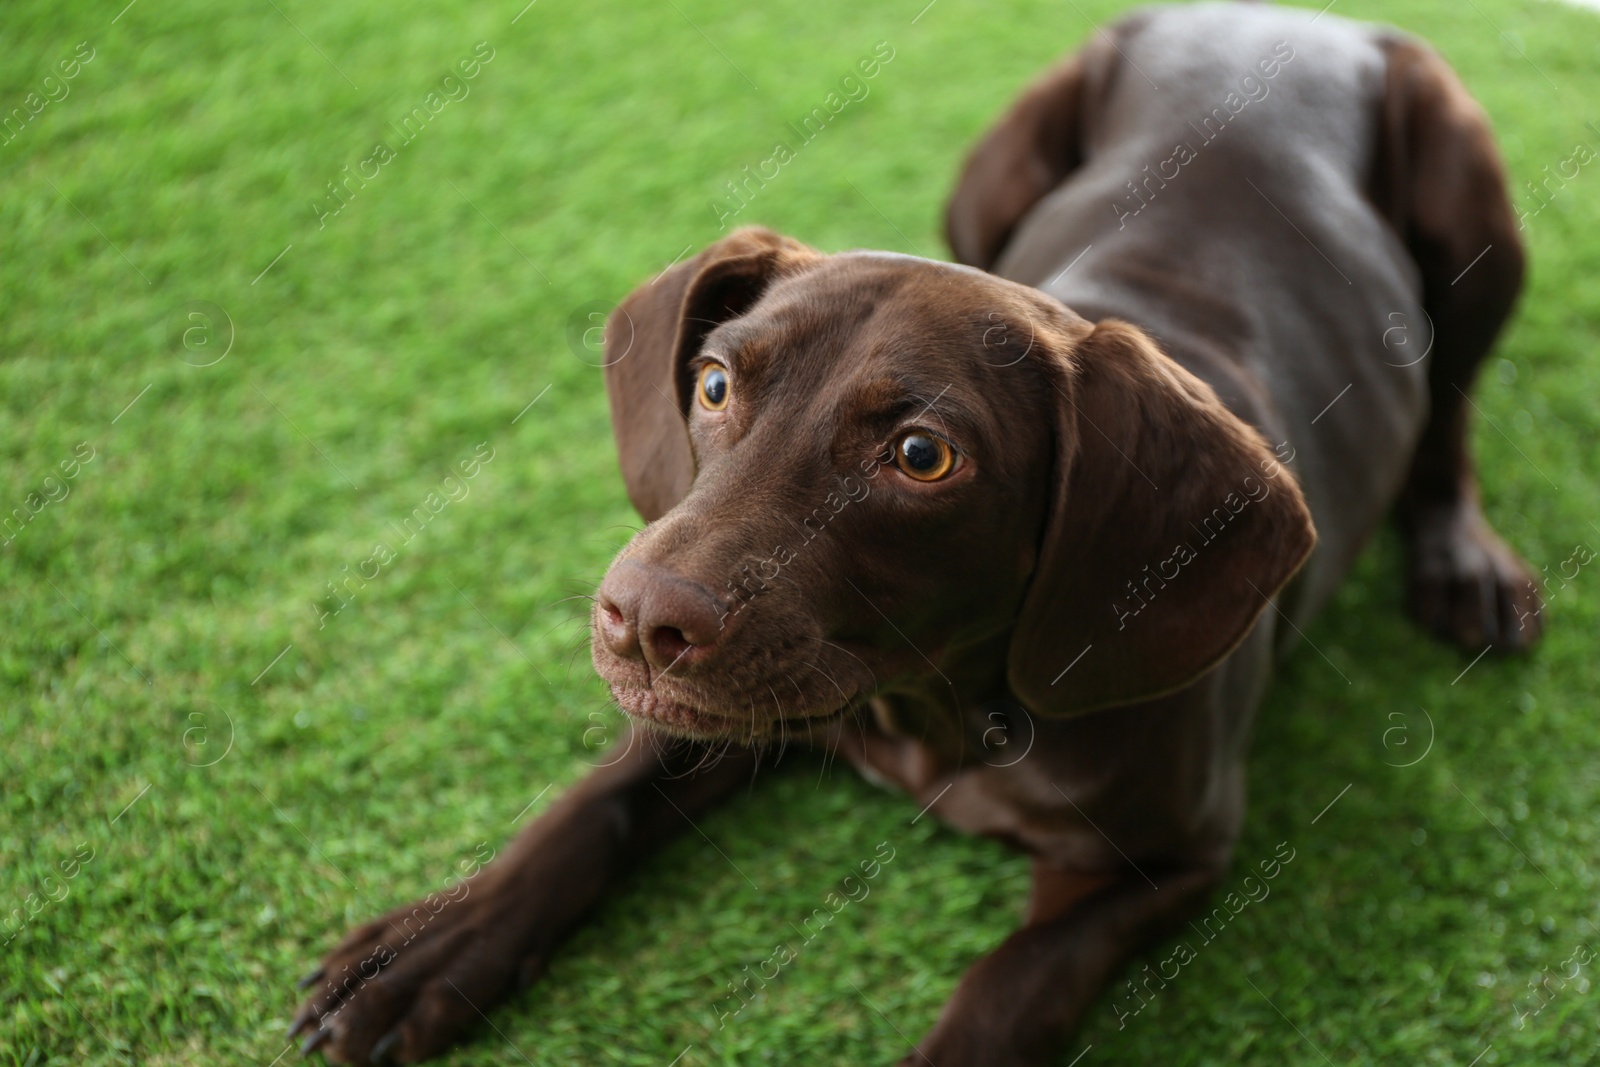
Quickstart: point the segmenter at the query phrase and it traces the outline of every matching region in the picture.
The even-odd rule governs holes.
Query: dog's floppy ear
[[[799,243],[758,226],[739,229],[683,263],[675,265],[633,291],[612,313],[605,328],[604,370],[619,461],[630,500],[647,522],[656,520],[687,495],[695,475],[695,462],[685,420],[690,387],[683,369],[712,328],[747,311],[775,277],[813,260],[818,255]]]
[[[1055,405],[1055,469],[1044,542],[1009,648],[1008,676],[1013,693],[1033,712],[1066,715],[1146,699],[1181,688],[1209,669],[1242,641],[1257,617],[1307,558],[1316,540],[1311,518],[1295,479],[1253,429],[1226,409],[1211,388],[1167,357],[1137,327],[1107,319],[1074,340],[1066,332],[1042,354]]]

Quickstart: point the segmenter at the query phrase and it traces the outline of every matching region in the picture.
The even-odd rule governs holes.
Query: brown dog
[[[609,322],[606,380],[627,491],[649,524],[617,557],[593,610],[593,662],[636,726],[613,760],[557,802],[401,947],[394,934],[418,912],[406,907],[353,933],[326,958],[296,1026],[336,1061],[433,1056],[520,978],[528,981],[631,861],[749,778],[762,745],[789,737],[835,749],[958,828],[1008,839],[1035,859],[1026,924],[970,970],[912,1061],[955,1067],[1044,1061],[1130,954],[1194,912],[1226,869],[1243,820],[1244,752],[1277,646],[1292,645],[1395,505],[1409,552],[1411,606],[1422,622],[1473,651],[1523,649],[1537,637],[1538,601],[1527,571],[1479,513],[1466,439],[1466,392],[1519,290],[1523,257],[1484,115],[1434,52],[1394,33],[1285,9],[1205,4],[1142,12],[1118,24],[1029,90],[973,152],[949,209],[948,234],[963,267],[871,251],[826,256],[765,230],[741,230],[635,291]],[[986,750],[998,725],[1033,744],[1020,761]],[[674,746],[639,742],[651,730],[690,739]]]

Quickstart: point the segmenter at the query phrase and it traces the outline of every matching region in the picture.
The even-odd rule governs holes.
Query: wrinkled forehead
[[[999,342],[1008,325],[1021,318],[1017,301],[996,278],[970,268],[886,252],[852,252],[831,256],[800,273],[776,280],[746,314],[722,325],[707,337],[706,350],[735,360],[747,378],[776,380],[800,373],[864,373],[961,375],[983,366],[981,347]]]
[[[888,252],[860,251],[827,256],[803,272],[777,279],[753,310],[775,316],[786,323],[801,324],[816,314],[842,325],[883,327],[891,330],[935,332],[981,316],[981,312],[1007,303],[1004,283],[990,275],[966,267]]]
[[[911,417],[969,437],[1000,434],[1008,382],[1026,382],[1032,375],[1023,358],[1032,342],[1025,304],[1000,280],[969,268],[890,253],[856,252],[831,256],[807,270],[774,282],[748,313],[717,328],[707,338],[703,351],[731,363],[744,391],[788,412],[815,408],[817,428],[878,427]]]

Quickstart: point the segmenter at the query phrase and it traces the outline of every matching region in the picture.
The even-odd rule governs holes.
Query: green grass
[[[616,717],[586,662],[582,600],[633,523],[615,467],[600,376],[567,348],[568,319],[718,235],[709,201],[883,40],[896,57],[744,214],[827,250],[871,246],[941,255],[938,214],[964,148],[1027,78],[1088,31],[1074,5],[1018,3],[1005,13],[965,0],[881,6],[822,0],[801,6],[541,1],[468,5],[160,2],[58,3],[13,0],[1,14],[0,107],[7,115],[86,39],[95,57],[0,153],[0,406],[0,514],[20,505],[82,441],[95,457],[0,553],[0,904],[57,894],[0,953],[0,1065],[272,1063],[296,998],[290,983],[351,923],[440,885],[481,841],[498,848],[524,806],[537,812],[578,776]],[[1596,632],[1600,568],[1586,568],[1550,602],[1548,640],[1531,659],[1475,664],[1424,638],[1400,616],[1396,543],[1382,538],[1277,682],[1255,742],[1252,808],[1236,877],[1286,839],[1298,857],[1150,1008],[1119,1031],[1106,998],[1081,1036],[1090,1064],[1324,1063],[1416,1063],[1567,1063],[1593,1061],[1600,1006],[1590,970],[1519,1030],[1511,1007],[1535,973],[1600,940]],[[701,825],[760,891],[698,837],[675,842],[562,953],[546,982],[495,1014],[450,1064],[668,1064],[793,1063],[891,1062],[931,1023],[963,967],[1014,926],[1026,891],[1026,863],[996,844],[959,837],[838,769],[819,788],[814,769],[769,780]],[[1530,224],[1532,278],[1515,324],[1483,382],[1477,440],[1490,516],[1534,565],[1556,571],[1578,543],[1599,550],[1600,167],[1586,169]],[[1338,14],[1390,19],[1433,39],[1491,111],[1519,184],[1600,139],[1594,15],[1540,0],[1345,0]],[[725,1031],[709,1008],[741,966],[761,960],[881,840],[898,850],[872,889]],[[483,40],[495,58],[322,229],[310,204]],[[356,567],[482,441],[494,460],[349,606],[318,628],[324,585]],[[208,347],[182,347],[183,316],[200,300],[224,309],[235,336],[225,359],[202,368],[230,331],[218,318]],[[1079,0],[1097,20],[1121,5]]]

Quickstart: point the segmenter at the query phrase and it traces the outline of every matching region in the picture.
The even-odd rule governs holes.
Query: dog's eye
[[[714,363],[708,363],[701,369],[698,386],[699,399],[702,406],[712,411],[721,411],[727,407],[729,396],[729,384],[727,374],[723,367]]]
[[[915,480],[927,482],[938,480],[949,474],[955,465],[956,455],[952,446],[941,437],[927,430],[915,429],[902,434],[895,446],[895,463],[902,472]]]

